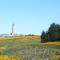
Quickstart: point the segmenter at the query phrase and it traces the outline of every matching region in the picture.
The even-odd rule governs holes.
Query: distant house
[[[0,34],[0,37],[5,37],[9,36],[9,34]]]

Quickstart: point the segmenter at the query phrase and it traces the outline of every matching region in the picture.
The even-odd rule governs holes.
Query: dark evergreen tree
[[[52,41],[60,41],[60,25],[58,24],[52,23],[54,24],[51,24],[48,30],[49,31],[44,32],[43,30],[41,37],[41,41],[45,42]]]
[[[48,32],[49,37],[49,41],[54,41],[55,39],[54,40],[55,32],[55,23],[54,23],[52,24],[51,24],[47,32]]]
[[[43,30],[42,33],[41,38],[41,42],[45,42],[46,40],[46,34]]]

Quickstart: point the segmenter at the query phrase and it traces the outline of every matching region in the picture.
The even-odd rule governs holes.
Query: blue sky
[[[13,22],[15,25],[15,31],[13,32],[20,34],[30,34],[28,33],[37,34],[41,34],[42,30],[45,30],[46,31],[50,25],[51,23],[56,22],[54,23],[59,23],[60,25],[60,0],[0,0],[0,34],[7,33],[11,33],[11,26]]]

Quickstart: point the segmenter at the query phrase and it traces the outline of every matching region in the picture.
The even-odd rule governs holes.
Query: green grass
[[[16,58],[16,60],[60,60],[60,46],[56,45],[49,45],[37,44],[41,41],[39,40],[25,40],[27,41],[19,40],[5,40],[7,41],[4,40],[2,41],[0,41],[0,55],[2,55],[15,56]],[[4,47],[4,48],[3,49],[3,47]]]

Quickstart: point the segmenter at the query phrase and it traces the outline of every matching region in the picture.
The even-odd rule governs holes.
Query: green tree
[[[41,42],[45,42],[46,40],[46,34],[43,30],[42,33],[41,38]]]
[[[45,41],[43,42],[50,41],[60,41],[60,25],[58,24],[52,23],[54,24],[51,24],[48,30],[49,31],[44,32],[44,30],[41,35],[41,41]]]
[[[55,40],[54,35],[55,37],[55,23],[54,23],[52,24],[51,24],[47,32],[48,32],[49,37],[49,41],[54,41]]]

